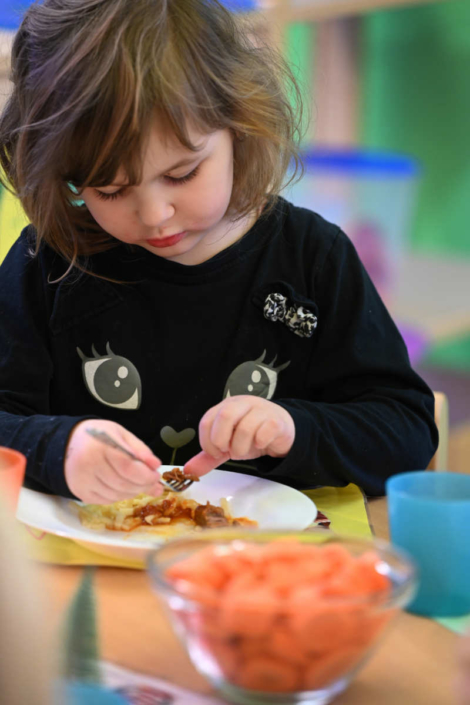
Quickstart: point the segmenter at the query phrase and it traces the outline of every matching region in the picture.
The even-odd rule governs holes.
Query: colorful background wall
[[[413,233],[413,245],[421,250],[470,257],[470,2],[466,0],[451,0],[443,2],[398,10],[377,12],[364,18],[362,29],[363,48],[362,61],[362,141],[367,146],[401,151],[415,155],[422,163],[424,170]]]
[[[360,141],[365,147],[402,152],[417,157],[424,168],[411,240],[412,247],[427,252],[470,257],[470,150],[468,146],[470,129],[470,0],[447,0],[447,1],[372,13],[364,16],[361,21]],[[288,57],[303,86],[307,105],[315,53],[315,32],[302,24],[289,27]],[[4,195],[0,203],[0,259],[9,247],[13,234],[23,222],[20,211]],[[9,0],[0,0],[0,26],[15,27],[18,3]]]

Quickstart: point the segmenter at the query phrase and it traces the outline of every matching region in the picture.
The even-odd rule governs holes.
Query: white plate
[[[207,501],[218,506],[222,497],[228,499],[233,517],[244,516],[258,522],[259,529],[304,530],[315,520],[317,513],[316,505],[306,496],[292,488],[269,480],[222,470],[213,470],[191,486],[183,495],[202,503]],[[152,546],[162,543],[165,539],[153,533],[121,532],[88,529],[81,524],[72,500],[49,495],[22,488],[16,516],[21,522],[43,531],[68,538],[100,554],[141,561]],[[161,473],[176,466],[161,466]]]

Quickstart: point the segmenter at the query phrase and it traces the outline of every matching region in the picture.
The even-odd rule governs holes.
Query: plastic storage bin
[[[326,219],[340,226],[352,240],[366,268],[381,296],[387,305],[392,302],[401,257],[408,245],[416,200],[420,169],[416,161],[408,156],[368,151],[325,149],[316,148],[303,153],[305,173],[299,182],[287,188],[284,195],[297,205],[303,206],[317,212]]]

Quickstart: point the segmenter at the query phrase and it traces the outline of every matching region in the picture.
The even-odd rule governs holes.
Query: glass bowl
[[[339,536],[321,529],[305,532],[282,532],[232,528],[208,531],[170,541],[149,554],[148,569],[153,587],[166,605],[176,631],[183,642],[196,669],[209,680],[226,701],[242,705],[324,705],[345,689],[370,655],[391,620],[412,599],[415,589],[415,570],[409,559],[385,542]]]

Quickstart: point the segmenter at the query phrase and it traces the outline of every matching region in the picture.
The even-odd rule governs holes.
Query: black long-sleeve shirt
[[[302,489],[323,485],[342,486],[353,481],[370,494],[383,494],[385,478],[399,472],[426,467],[437,446],[433,394],[410,366],[405,345],[348,238],[337,228],[311,212],[279,199],[271,213],[261,218],[241,240],[202,264],[187,266],[158,257],[148,251],[119,243],[115,248],[89,258],[92,272],[126,283],[114,283],[86,274],[53,282],[65,272],[68,265],[45,244],[35,259],[28,254],[35,235],[31,225],[23,231],[0,268],[0,444],[18,449],[28,457],[26,484],[34,489],[70,496],[62,468],[67,441],[74,424],[86,418],[106,418],[122,424],[148,444],[164,464],[182,464],[199,451],[197,428],[203,414],[229,394],[255,394],[284,406],[295,420],[296,440],[285,459],[262,458],[245,463],[245,470]],[[227,469],[243,471],[243,467],[226,465]]]

